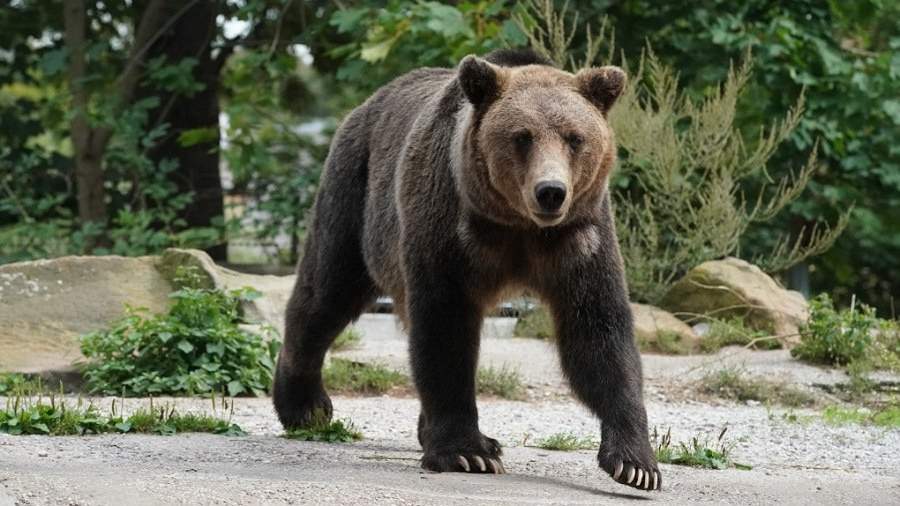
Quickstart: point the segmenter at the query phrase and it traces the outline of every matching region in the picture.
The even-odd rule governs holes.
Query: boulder
[[[262,293],[260,297],[244,303],[243,308],[248,321],[270,325],[282,334],[284,312],[294,281],[294,276],[247,275],[217,266],[206,253],[196,250],[169,249],[163,255],[132,258],[113,256],[67,257],[0,265],[0,372],[67,373],[73,370],[73,364],[85,358],[80,354],[79,337],[83,334],[103,329],[124,315],[126,305],[148,309],[152,313],[166,312],[170,303],[169,294],[175,289],[174,276],[179,266],[194,266],[205,281],[205,287],[228,290],[250,287]]]
[[[70,257],[0,265],[0,371],[29,372],[63,372],[71,369],[73,362],[82,359],[78,339],[80,335],[104,328],[107,324],[123,315],[126,304],[159,312],[166,310],[169,303],[168,295],[172,290],[170,283],[156,271],[156,257],[129,258],[114,256],[98,257]]]
[[[698,349],[700,339],[688,325],[670,313],[654,306],[635,303],[631,303],[631,307],[634,318],[634,329],[635,337],[642,351],[652,351],[664,353],[689,353]]]
[[[660,302],[661,307],[686,320],[695,315],[706,315],[718,318],[741,317],[748,327],[769,332],[782,337],[783,342],[790,344],[799,342],[798,329],[808,318],[809,310],[807,302],[799,292],[787,290],[756,266],[740,259],[730,257],[725,259],[705,262],[694,268],[671,287]]]

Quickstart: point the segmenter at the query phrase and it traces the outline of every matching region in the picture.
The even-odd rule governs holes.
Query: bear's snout
[[[535,198],[543,213],[557,213],[560,209],[565,201],[567,193],[567,189],[566,184],[558,180],[539,181],[534,188]]]

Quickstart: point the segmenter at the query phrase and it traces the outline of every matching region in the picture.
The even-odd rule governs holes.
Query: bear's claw
[[[458,472],[475,473],[498,474],[506,474],[506,470],[499,458],[471,454],[458,454],[453,458],[447,458],[442,455],[425,456],[422,461],[422,467],[429,470],[439,472]]]
[[[610,475],[614,481],[640,489],[645,490],[661,490],[661,480],[659,472],[655,469],[651,470],[646,470],[636,466],[629,462],[619,461],[614,470]]]

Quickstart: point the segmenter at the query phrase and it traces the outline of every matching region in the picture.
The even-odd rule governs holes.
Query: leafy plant
[[[726,428],[721,431],[715,441],[710,441],[708,437],[693,436],[687,444],[683,442],[676,445],[672,444],[671,427],[667,430],[666,434],[660,435],[655,427],[651,437],[651,443],[654,444],[657,461],[661,463],[680,465],[709,469],[726,469],[732,467],[744,470],[750,470],[750,466],[733,462],[731,458],[731,452],[734,445],[725,440]]]
[[[538,448],[557,451],[569,451],[595,449],[599,444],[592,439],[577,436],[571,433],[557,433],[541,440],[537,444]]]
[[[505,364],[499,368],[491,366],[478,368],[476,375],[476,389],[478,393],[497,396],[505,399],[516,400],[524,400],[526,396],[525,390],[520,373],[515,369]]]
[[[244,322],[240,312],[240,302],[259,296],[257,292],[247,289],[224,292],[220,290],[185,287],[171,294],[173,301],[168,313],[150,316],[143,310],[129,307],[124,317],[107,330],[89,334],[81,338],[81,350],[88,360],[83,367],[86,386],[92,392],[113,395],[139,396],[164,394],[177,395],[194,395],[222,391],[232,395],[265,395],[271,386],[279,343],[240,327]]]
[[[31,375],[16,373],[0,373],[0,395],[4,396],[13,395],[20,395],[33,392],[40,392],[43,388],[43,383],[40,377]]]
[[[152,400],[149,407],[138,408],[127,416],[117,414],[114,400],[110,414],[104,414],[91,403],[85,404],[80,397],[75,405],[69,405],[64,398],[51,395],[46,403],[42,397],[16,396],[7,400],[5,409],[0,410],[0,431],[13,435],[78,435],[112,433],[133,433],[171,435],[188,432],[200,432],[233,436],[247,435],[238,425],[231,422],[231,412],[224,418],[215,413],[179,413],[173,404],[154,407]],[[223,399],[221,409],[228,411],[229,405]]]
[[[792,356],[804,361],[843,366],[856,362],[869,361],[875,364],[896,362],[900,356],[900,339],[896,330],[882,323],[875,315],[874,309],[863,304],[856,306],[855,301],[848,310],[836,310],[828,294],[821,294],[810,301],[810,316],[807,322],[801,329],[801,343],[791,351]],[[875,350],[884,356],[876,356]]]
[[[322,371],[324,385],[328,390],[342,392],[350,392],[371,395],[380,395],[394,388],[408,384],[408,378],[403,374],[379,364],[369,364],[338,358],[332,357],[329,364]]]

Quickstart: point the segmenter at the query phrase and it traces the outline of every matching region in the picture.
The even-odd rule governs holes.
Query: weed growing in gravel
[[[754,349],[776,349],[781,347],[781,343],[776,339],[764,339],[772,334],[765,331],[748,328],[740,318],[732,318],[727,320],[719,319],[711,319],[707,322],[711,326],[700,342],[701,351],[709,353],[714,352],[725,346],[735,345],[746,346],[750,345]]]
[[[749,378],[743,370],[735,368],[724,368],[718,371],[707,374],[700,382],[700,391],[706,394],[715,395],[722,398],[743,402],[750,401],[779,404],[790,407],[810,406],[816,402],[810,394],[784,384],[755,378]]]
[[[338,335],[333,342],[330,348],[333,351],[341,351],[356,348],[359,344],[362,337],[362,333],[352,326],[348,326],[345,330]]]
[[[395,387],[408,385],[408,378],[403,374],[378,364],[368,364],[340,358],[331,358],[330,363],[323,370],[322,374],[325,387],[330,391],[357,393],[372,395],[382,394]]]
[[[599,443],[590,438],[579,437],[570,433],[557,433],[539,441],[537,445],[541,449],[560,451],[570,451],[592,449],[596,449]]]
[[[312,441],[334,443],[346,443],[361,440],[363,436],[350,420],[336,420],[332,421],[322,414],[320,412],[314,419],[313,423],[305,427],[299,428],[294,428],[286,430],[283,437],[290,439],[304,441]]]
[[[18,396],[8,399],[5,409],[0,410],[0,432],[16,435],[78,435],[112,433],[136,433],[169,435],[188,432],[199,432],[233,436],[246,434],[238,425],[231,422],[231,411],[226,419],[214,414],[181,413],[176,410],[174,405],[153,406],[152,399],[149,407],[138,408],[126,417],[116,412],[116,402],[113,402],[110,414],[104,414],[93,404],[80,399],[72,406],[62,398],[51,395],[47,399]],[[223,400],[222,409],[228,409],[228,402]]]
[[[494,395],[505,399],[516,400],[521,400],[525,399],[525,389],[520,375],[517,370],[506,365],[496,368],[492,366],[479,368],[476,375],[476,386],[478,394]]]
[[[258,297],[259,293],[249,289],[224,292],[220,290],[190,287],[191,273],[179,270],[180,279],[185,287],[171,294],[173,304],[166,314],[150,316],[142,309],[127,308],[126,315],[105,331],[91,333],[81,338],[81,351],[88,360],[83,371],[87,387],[91,392],[125,396],[206,394],[225,390],[231,396],[245,394],[264,396],[271,386],[279,344],[277,340],[268,340],[239,326],[245,322],[240,311],[240,302]]]
[[[671,429],[670,427],[664,435],[659,434],[655,427],[651,437],[651,443],[655,449],[657,461],[663,463],[710,469],[725,469],[731,467],[744,470],[750,470],[750,466],[733,462],[730,455],[734,444],[725,440],[726,428],[722,430],[716,440],[712,441],[707,437],[694,436],[688,443],[682,442],[676,445],[672,444]]]

